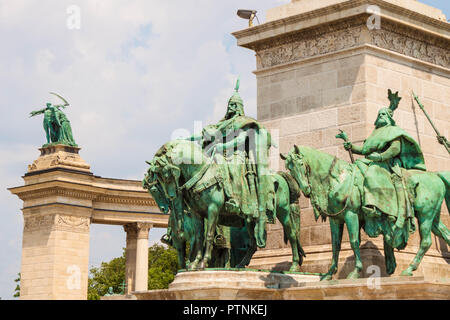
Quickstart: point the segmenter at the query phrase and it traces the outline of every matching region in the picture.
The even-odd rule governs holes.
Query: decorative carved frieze
[[[361,43],[362,26],[347,30],[343,30],[321,35],[315,38],[309,38],[285,44],[258,52],[258,68],[264,68],[295,61],[310,57],[311,57],[354,47]]]
[[[112,203],[129,204],[133,205],[152,206],[157,206],[156,202],[151,198],[126,197],[120,197],[120,198],[112,196],[104,195],[102,195],[95,198],[95,202]]]
[[[363,19],[359,18],[351,23],[345,21],[285,35],[274,41],[267,41],[255,44],[253,48],[257,54],[257,69],[272,67],[281,64],[293,62],[307,58],[335,52],[346,49],[350,49],[357,46],[368,44],[392,51],[433,64],[448,68],[450,67],[450,41],[444,38],[435,37],[412,28],[386,20],[382,20],[381,29],[369,30],[366,25],[367,16]],[[355,21],[360,24],[355,26]]]
[[[88,217],[73,216],[63,215],[58,215],[56,222],[56,228],[59,229],[68,229],[71,231],[77,230],[78,231],[89,231],[90,222],[90,218]]]
[[[46,229],[54,227],[56,215],[52,214],[48,214],[50,215],[36,215],[28,216],[24,217],[24,231],[30,232],[29,231]]]
[[[74,216],[54,214],[35,214],[33,215],[29,215],[24,217],[24,231],[28,232],[38,230],[58,230],[76,232],[89,232],[90,221],[89,217]]]
[[[424,41],[414,39],[410,37],[394,32],[380,29],[370,33],[371,39],[371,44],[381,48],[387,49],[411,57],[427,62],[448,68],[450,67],[450,52],[448,48],[446,49],[428,43]]]

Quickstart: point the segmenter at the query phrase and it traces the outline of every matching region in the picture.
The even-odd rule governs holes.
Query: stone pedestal
[[[435,300],[439,299],[446,300],[450,294],[450,280],[435,281],[422,277],[408,277],[372,278],[349,280],[318,281],[319,276],[287,273],[283,274],[258,271],[216,271],[183,272],[178,274],[168,290],[156,290],[136,292],[126,296],[104,297],[104,300],[130,299],[143,300],[332,300],[336,299],[341,300],[431,299]]]
[[[24,218],[20,299],[87,299],[89,255],[89,231],[91,223],[97,223],[115,225],[127,225],[126,230],[132,230],[131,234],[127,233],[127,277],[129,290],[146,290],[148,279],[148,235],[150,227],[167,227],[168,215],[160,213],[156,204],[147,191],[142,188],[140,181],[105,178],[93,175],[90,171],[90,167],[79,155],[79,148],[60,145],[41,147],[39,157],[29,166],[28,171],[24,176],[25,185],[8,189],[24,201],[22,210]]]
[[[77,171],[85,176],[90,176],[89,165],[84,162],[78,154],[79,148],[57,145],[39,149],[42,155],[28,167],[28,171],[24,177],[26,190],[10,189],[24,201],[23,213],[24,217],[20,295],[20,299],[87,299],[87,288],[89,253],[89,234],[92,212],[91,207],[93,197],[83,192],[62,188],[56,183],[51,183],[58,169],[70,173]],[[44,171],[48,172],[46,176],[41,175]]]
[[[435,132],[412,98],[412,90],[417,94],[442,135],[450,137],[450,25],[440,10],[412,0],[299,0],[268,11],[266,23],[233,33],[239,45],[256,52],[257,105],[258,119],[278,138],[279,149],[273,151],[271,159],[273,170],[285,170],[284,164],[279,158],[279,152],[286,153],[296,144],[309,146],[350,161],[349,155],[335,135],[342,129],[347,132],[350,140],[360,146],[373,129],[378,110],[389,105],[387,90],[399,91],[402,101],[393,116],[398,125],[408,131],[422,146],[428,171],[450,170],[450,158],[444,147],[438,143]],[[302,270],[312,272],[326,272],[331,260],[331,235],[328,222],[315,222],[309,200],[301,198],[301,243],[307,255]],[[283,244],[283,228],[278,224],[269,226],[267,248],[256,253],[250,265],[255,268],[270,268],[287,269],[291,260],[289,249]],[[445,242],[433,235],[433,244],[416,273],[450,278],[450,258],[449,249]],[[363,233],[361,254],[364,262],[364,276],[371,276],[367,269],[371,265],[379,266],[385,276],[382,238],[370,239]],[[398,264],[397,273],[402,272],[418,250],[419,236],[417,231],[410,240],[406,250],[395,252]],[[340,258],[340,271],[337,278],[345,278],[352,268],[353,257],[348,240],[348,233],[344,230],[344,243]],[[450,228],[450,218],[444,203],[441,216],[444,223]]]

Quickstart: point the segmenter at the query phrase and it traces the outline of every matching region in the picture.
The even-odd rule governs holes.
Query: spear
[[[423,105],[422,104],[419,100],[418,96],[413,92],[412,93],[414,98],[430,123],[437,135],[438,142],[444,146],[450,155],[450,145],[446,138],[440,134],[438,130],[435,126],[428,114],[425,110]]]
[[[340,133],[336,135],[336,138],[339,138],[344,140],[344,142],[348,142],[349,141],[348,138],[347,134],[343,131],[344,130],[339,129]],[[350,157],[352,163],[354,163],[354,159],[352,150],[350,150],[352,149],[348,150]]]

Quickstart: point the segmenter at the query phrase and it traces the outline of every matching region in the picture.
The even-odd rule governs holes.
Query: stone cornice
[[[68,198],[90,200],[93,204],[98,203],[124,204],[128,205],[148,207],[157,207],[156,203],[149,193],[145,189],[140,190],[126,189],[122,187],[117,189],[94,186],[90,183],[82,183],[73,181],[55,180],[48,180],[50,181],[41,182],[8,189],[9,190],[23,200],[43,199],[50,197],[59,196]]]
[[[268,44],[276,38],[287,37],[294,33],[307,30],[312,31],[316,29],[328,30],[330,25],[337,21],[352,20],[362,15],[366,20],[370,15],[367,11],[367,5],[378,5],[381,10],[382,21],[392,21],[399,25],[404,25],[416,29],[418,33],[426,34],[427,38],[438,38],[446,40],[448,44],[450,37],[450,24],[446,22],[435,19],[414,11],[380,0],[353,0],[308,12],[265,23],[261,25],[235,32],[232,34],[238,39],[238,45],[254,50],[258,50],[257,48]]]

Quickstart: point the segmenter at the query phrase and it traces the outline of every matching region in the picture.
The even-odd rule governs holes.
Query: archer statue
[[[44,130],[46,134],[47,144],[44,144],[45,147],[51,144],[62,144],[70,146],[77,146],[74,140],[70,123],[65,113],[60,109],[70,105],[62,96],[55,93],[50,93],[56,96],[63,100],[64,104],[58,105],[53,105],[50,103],[46,103],[46,108],[30,112],[30,117],[32,117],[40,114],[44,114],[43,124]]]

